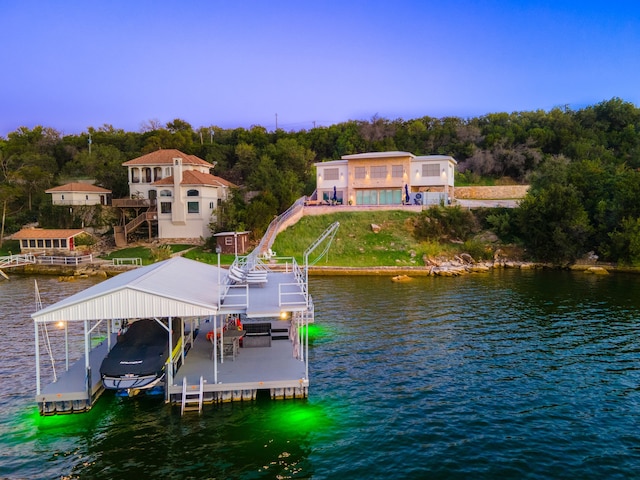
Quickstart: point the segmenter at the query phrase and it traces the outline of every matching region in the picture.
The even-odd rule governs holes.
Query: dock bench
[[[271,347],[271,323],[267,322],[263,322],[259,323],[245,323],[243,327],[245,334],[243,338],[243,348],[267,347]]]

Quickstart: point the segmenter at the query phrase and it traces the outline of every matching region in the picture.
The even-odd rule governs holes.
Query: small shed
[[[52,205],[67,205],[71,206],[90,205],[109,205],[111,202],[111,190],[106,189],[92,184],[76,182],[74,182],[44,190],[46,194],[52,194]]]
[[[220,253],[227,254],[233,254],[242,255],[246,254],[249,247],[249,231],[244,231],[242,232],[221,232],[213,235],[216,239],[216,249],[220,249]]]
[[[27,228],[19,231],[12,235],[11,239],[19,240],[21,252],[48,251],[54,251],[71,252],[75,250],[75,245],[74,238],[82,234],[88,234],[84,229],[55,229]]]

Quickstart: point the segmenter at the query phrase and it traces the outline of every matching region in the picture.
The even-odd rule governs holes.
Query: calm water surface
[[[326,277],[310,279],[317,312],[310,355],[311,384],[309,400],[248,403],[206,407],[202,416],[182,417],[159,400],[123,400],[105,394],[89,414],[39,418],[35,404],[33,326],[29,316],[34,310],[34,277],[12,276],[11,282],[0,283],[0,406],[0,478],[80,478],[85,479],[150,478],[228,478],[251,479],[276,478],[436,478],[450,479],[541,478],[583,479],[640,478],[640,276],[618,275],[604,277],[564,272],[502,271],[456,278],[427,278],[397,285],[385,277]],[[93,281],[66,284],[52,278],[38,277],[45,305],[91,285]]]

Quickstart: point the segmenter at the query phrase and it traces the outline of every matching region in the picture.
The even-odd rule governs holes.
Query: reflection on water
[[[392,283],[388,277],[326,277],[310,279],[318,323],[310,328],[310,399],[208,406],[201,416],[180,417],[179,412],[156,399],[132,400],[105,395],[88,414],[39,418],[34,402],[33,327],[29,317],[33,310],[33,277],[0,284],[1,321],[6,334],[1,342],[0,476],[92,478],[337,478],[628,478],[636,476],[640,466],[638,338],[640,277],[621,275],[599,277],[567,272],[499,271],[488,274],[451,278],[420,278],[408,283]],[[43,279],[40,287],[48,304],[90,284],[63,284]]]

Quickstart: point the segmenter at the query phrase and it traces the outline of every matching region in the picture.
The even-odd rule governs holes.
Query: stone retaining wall
[[[508,185],[504,186],[477,186],[455,187],[455,197],[459,199],[521,199],[526,195],[529,185]]]

